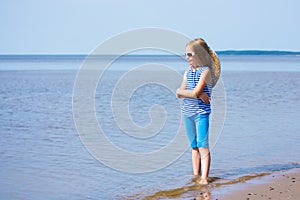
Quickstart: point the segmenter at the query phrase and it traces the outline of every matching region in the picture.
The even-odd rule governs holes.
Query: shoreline
[[[251,200],[280,199],[284,199],[295,200],[300,198],[300,168],[295,168],[289,170],[274,172],[268,175],[261,177],[256,178],[242,183],[232,185],[225,188],[227,192],[224,195],[212,198],[212,199],[225,200]]]
[[[256,173],[251,174],[238,177],[235,179],[223,179],[216,177],[210,177],[210,185],[201,185],[197,184],[197,178],[193,178],[190,182],[182,187],[155,191],[151,194],[143,194],[143,193],[125,197],[125,199],[142,199],[146,200],[163,199],[180,199],[203,200],[265,200],[284,199],[295,200],[300,199],[300,191],[296,190],[300,187],[300,168],[292,168],[284,170]]]

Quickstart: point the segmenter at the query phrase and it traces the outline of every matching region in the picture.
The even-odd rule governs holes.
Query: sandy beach
[[[230,194],[222,197],[217,199],[228,200],[264,200],[268,199],[289,200],[295,200],[300,199],[300,169],[291,169],[293,170],[275,172],[269,175],[248,181],[244,183],[240,183]]]

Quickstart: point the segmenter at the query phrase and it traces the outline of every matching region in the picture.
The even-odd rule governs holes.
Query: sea
[[[188,65],[183,56],[173,55],[127,55],[123,56],[109,55],[96,56],[80,55],[0,55],[0,135],[0,199],[192,199],[221,199],[222,195],[232,192],[235,186],[248,180],[277,171],[300,168],[300,54],[286,54],[254,52],[229,52],[218,54],[221,62],[221,74],[217,86],[213,89],[210,134],[211,165],[208,186],[197,185],[197,177],[192,176],[191,154],[184,128],[180,106],[183,101],[175,96],[176,88],[180,86],[183,72]]]

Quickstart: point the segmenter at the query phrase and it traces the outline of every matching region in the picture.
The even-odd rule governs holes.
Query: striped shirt
[[[201,99],[197,98],[184,98],[183,100],[182,111],[184,115],[188,117],[192,116],[196,114],[209,114],[211,111],[211,107],[210,103],[208,104],[204,103]],[[186,89],[189,90],[193,90],[197,85],[201,77],[201,75],[206,69],[210,69],[208,67],[204,66],[205,67],[201,67],[196,70],[194,70],[190,68],[186,71],[184,75],[186,79]],[[207,93],[210,98],[212,91],[212,80],[210,83],[206,84],[203,90],[203,92]]]

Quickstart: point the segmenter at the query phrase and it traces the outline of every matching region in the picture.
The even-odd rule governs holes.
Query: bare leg
[[[198,182],[201,184],[208,184],[208,177],[210,166],[210,152],[208,148],[199,148],[199,152],[201,157],[201,181]]]
[[[199,149],[197,148],[193,148],[192,151],[192,160],[193,168],[193,172],[195,176],[197,175],[198,177],[200,170],[200,158]]]

